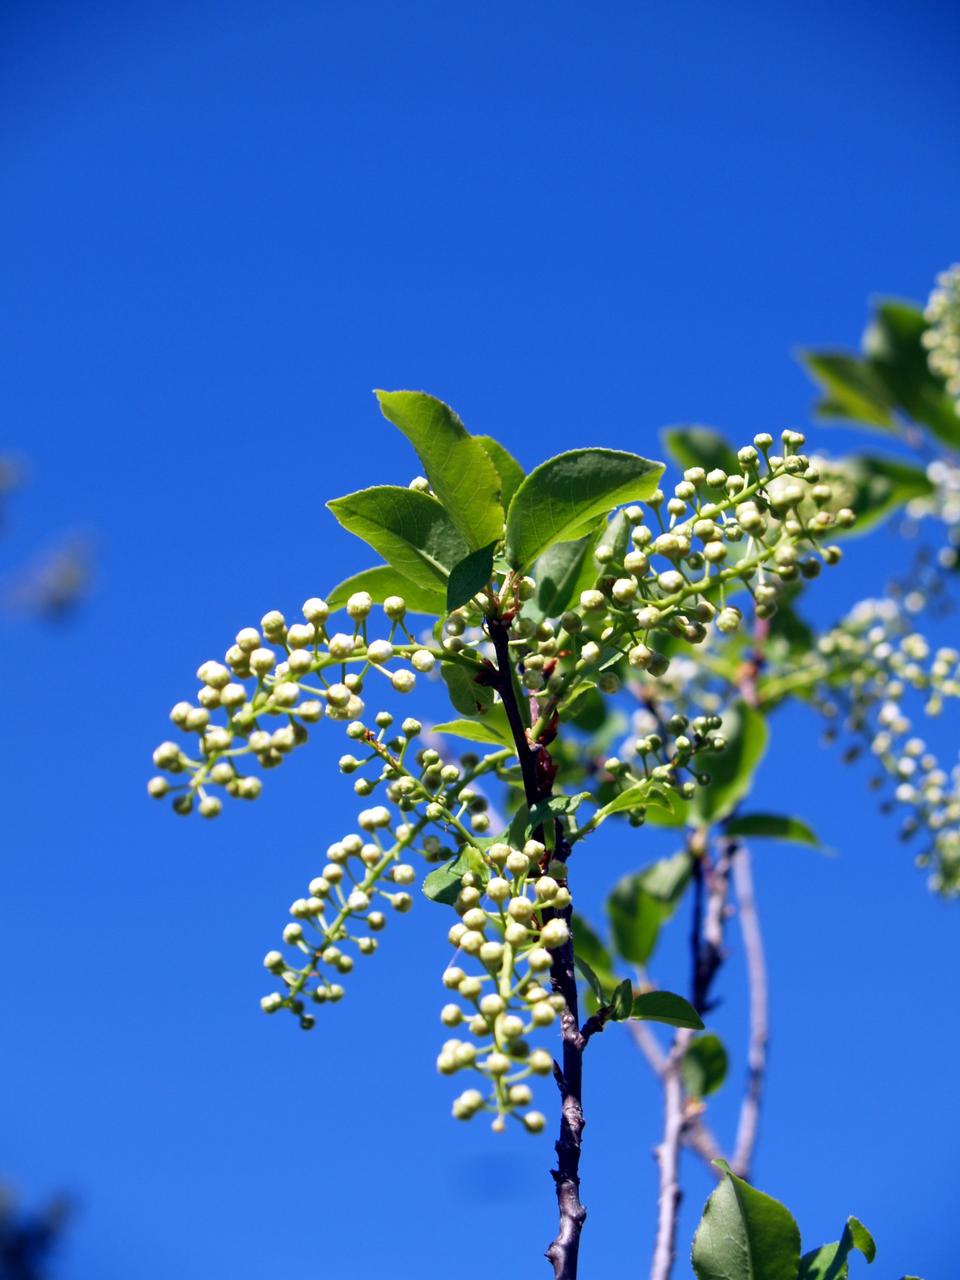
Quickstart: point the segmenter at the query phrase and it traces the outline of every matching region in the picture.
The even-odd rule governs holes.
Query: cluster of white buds
[[[663,699],[664,712],[658,717],[647,709],[635,714],[633,722],[634,731],[623,743],[619,753],[604,760],[602,768],[615,785],[615,793],[625,792],[643,782],[672,789],[683,799],[692,799],[697,786],[706,786],[710,782],[709,755],[724,751],[727,744],[721,733],[722,717],[718,714],[689,716],[668,710],[669,703]],[[631,826],[642,825],[647,814],[643,805],[628,812]],[[583,829],[584,835],[592,828],[589,822]]]
[[[149,781],[148,792],[157,799],[172,794],[174,810],[184,815],[196,808],[204,817],[214,817],[222,810],[221,794],[254,800],[263,788],[259,776],[239,772],[246,758],[266,769],[277,767],[308,738],[309,726],[324,718],[350,723],[364,714],[364,686],[369,678],[384,680],[396,693],[407,694],[414,688],[417,674],[432,670],[440,653],[416,641],[405,624],[406,603],[398,596],[383,602],[387,636],[368,640],[368,619],[374,607],[369,593],[357,592],[345,602],[349,630],[335,630],[329,624],[330,609],[322,599],[312,597],[303,604],[303,621],[289,624],[278,610],[265,613],[259,628],[243,627],[221,661],[203,662],[196,673],[201,683],[195,702],[178,701],[169,716],[180,730],[196,735],[196,749],[186,750],[174,741],[163,741],[154,752],[154,764],[163,772]]]
[[[462,1091],[452,1104],[454,1117],[466,1120],[481,1111],[492,1115],[494,1131],[503,1131],[507,1117],[517,1118],[530,1133],[540,1132],[546,1123],[542,1112],[528,1109],[532,1099],[530,1077],[551,1074],[554,1060],[547,1050],[531,1046],[530,1036],[554,1024],[565,1008],[563,996],[550,990],[551,953],[569,940],[569,927],[564,917],[571,905],[564,866],[553,862],[543,874],[544,844],[530,839],[518,850],[503,842],[492,844],[486,855],[492,874],[485,885],[471,872],[463,876],[455,907],[461,919],[449,929],[449,940],[458,950],[443,976],[444,985],[460,998],[441,1009],[441,1022],[450,1029],[463,1027],[472,1038],[446,1040],[437,1059],[438,1071],[447,1076],[463,1071],[475,1072],[482,1087]]]
[[[960,403],[960,264],[956,264],[938,275],[936,285],[929,298],[925,311],[928,328],[924,331],[923,341],[928,353],[927,359],[931,372],[944,380],[948,393]]]
[[[366,797],[382,783],[386,802],[359,811],[357,824],[363,834],[351,833],[327,848],[327,863],[308,886],[308,897],[296,899],[289,910],[294,920],[284,928],[283,942],[298,949],[304,958],[294,965],[279,951],[269,951],[264,965],[279,976],[287,990],[265,996],[260,1005],[269,1014],[285,1007],[298,1016],[305,1030],[313,1026],[313,1017],[304,1011],[304,998],[320,1003],[339,1000],[345,992],[335,978],[353,970],[354,954],[371,955],[377,948],[376,934],[385,928],[389,911],[405,914],[412,909],[417,869],[406,860],[414,854],[428,864],[443,861],[467,847],[480,857],[465,821],[476,822],[486,804],[473,785],[480,776],[495,769],[510,752],[495,751],[482,758],[466,754],[459,765],[443,762],[434,749],[415,750],[415,741],[422,730],[418,721],[406,719],[397,738],[385,739],[393,720],[388,712],[378,713],[376,732],[357,721],[348,726],[348,734],[365,754],[340,757],[340,770],[347,775],[357,774],[354,790]]]
[[[920,693],[926,715],[938,716],[946,700],[960,697],[960,651],[945,646],[933,651],[924,637],[911,628],[912,618],[903,612],[895,600],[863,601],[840,626],[821,638],[812,664],[819,664],[818,687],[813,699],[832,724],[827,736],[834,739],[842,727],[856,737],[845,753],[846,760],[854,760],[865,746],[883,770],[873,783],[878,787],[891,780],[893,794],[885,807],[900,803],[911,811],[903,827],[904,838],[926,832],[928,844],[917,856],[918,865],[930,869],[931,887],[948,896],[960,892],[960,766],[946,771],[922,738],[915,735],[913,723],[904,704],[909,695]]]

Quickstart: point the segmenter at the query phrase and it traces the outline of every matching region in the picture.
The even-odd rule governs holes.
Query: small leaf
[[[327,602],[331,609],[341,608],[354,592],[367,591],[375,603],[381,603],[391,596],[401,596],[405,601],[410,612],[441,616],[445,608],[445,600],[442,590],[423,587],[405,577],[389,565],[383,565],[359,572],[341,582],[326,595]]]
[[[404,576],[427,590],[445,592],[450,569],[468,554],[469,548],[453,525],[439,502],[427,494],[399,486],[375,486],[330,501],[326,504],[342,526],[363,539]]]
[[[547,549],[537,561],[533,575],[537,583],[536,612],[542,617],[559,617],[579,596],[581,591],[591,587],[599,572],[593,558],[593,552],[597,542],[597,535],[595,530],[576,540],[559,542]]]
[[[452,567],[447,585],[446,600],[447,611],[451,612],[467,602],[489,585],[492,573],[493,559],[496,542],[491,542],[489,545],[471,553]]]
[[[720,1038],[711,1032],[691,1039],[687,1046],[681,1064],[681,1074],[686,1091],[693,1098],[702,1099],[719,1089],[727,1075],[728,1067],[728,1054]]]
[[[663,465],[628,452],[600,449],[582,449],[561,454],[542,464],[528,475],[516,491],[507,516],[506,555],[514,568],[525,570],[548,548],[557,543],[582,537],[590,531],[599,517],[621,504],[650,497],[664,469]]]
[[[469,872],[474,874],[482,885],[486,884],[490,877],[490,870],[479,850],[468,846],[458,855],[443,865],[436,868],[427,875],[422,884],[422,891],[428,899],[447,905],[453,905],[460,891],[463,876]]]
[[[679,995],[665,991],[656,990],[642,993],[633,998],[629,1016],[634,1019],[657,1022],[672,1026],[702,1031],[704,1025],[692,1004]]]
[[[765,751],[768,734],[766,720],[760,712],[743,703],[739,703],[725,714],[720,732],[727,744],[723,751],[704,757],[704,766],[711,780],[707,787],[698,787],[690,803],[690,820],[697,825],[716,822],[730,813],[743,798],[750,788],[754,772]]]
[[[525,477],[522,467],[503,445],[488,435],[479,435],[474,437],[484,448],[494,465],[499,475],[501,487],[500,501],[504,511],[508,509],[514,494]]]
[[[614,814],[621,812],[628,812],[642,806],[656,805],[670,813],[674,807],[673,799],[667,790],[649,781],[645,780],[626,788],[598,811],[597,818],[601,821]]]
[[[876,1247],[870,1232],[857,1218],[849,1216],[840,1241],[824,1245],[805,1254],[801,1259],[798,1280],[847,1280],[849,1272],[849,1256],[855,1248],[862,1253],[868,1263],[872,1263],[876,1255]]]
[[[611,1011],[610,1016],[615,1021],[622,1021],[630,1017],[633,1000],[632,984],[630,979],[623,979],[615,988],[610,999],[609,1007]]]
[[[585,960],[575,952],[574,959],[575,966],[581,973],[585,979],[599,1002],[603,1002],[605,998],[603,987],[599,978],[595,972]]]
[[[724,830],[727,835],[760,838],[766,837],[788,842],[798,843],[817,848],[821,847],[819,839],[811,828],[800,819],[778,815],[761,813],[740,815],[727,820]]]
[[[645,964],[656,944],[661,926],[671,917],[690,878],[693,862],[691,855],[684,851],[666,859],[658,860],[643,871],[623,878],[615,887],[607,902],[607,911],[611,922],[614,944],[618,953],[625,959],[637,964]]]
[[[402,391],[376,391],[383,415],[406,435],[420,458],[431,487],[471,549],[478,549],[498,540],[503,536],[504,510],[500,500],[501,481],[495,465],[483,444],[470,435],[457,415],[443,402],[422,392]]]
[[[693,1243],[692,1262],[698,1280],[796,1280],[800,1259],[800,1233],[794,1218],[782,1204],[757,1190],[731,1173],[724,1161],[714,1161],[726,1174],[708,1200]]]
[[[721,434],[710,428],[700,426],[671,427],[661,434],[665,448],[682,468],[701,466],[707,473],[718,468],[732,475],[740,472],[740,464],[735,451]]]
[[[459,719],[433,725],[433,732],[457,737],[469,741],[494,745],[501,747],[513,747],[513,740],[502,704],[498,703],[491,708],[482,721],[475,720]]]
[[[444,662],[441,667],[441,674],[447,687],[449,698],[454,708],[463,715],[471,717],[484,714],[494,705],[494,691],[488,686],[478,683],[467,666],[458,662]],[[477,675],[482,670],[478,666]]]

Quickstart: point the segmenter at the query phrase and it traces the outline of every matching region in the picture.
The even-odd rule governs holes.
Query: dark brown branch
[[[580,1028],[572,933],[572,908],[544,912],[545,919],[562,918],[571,932],[567,942],[552,952],[551,979],[553,988],[563,996],[566,1006],[561,1016],[562,1060],[554,1066],[561,1099],[560,1131],[555,1146],[558,1167],[551,1173],[555,1182],[560,1221],[558,1233],[545,1252],[554,1269],[554,1280],[577,1280],[580,1235],[587,1215],[579,1195],[579,1166],[584,1120],[582,1106],[582,1074],[583,1052],[588,1039],[599,1027]],[[503,703],[519,760],[527,805],[532,809],[552,794],[553,767],[545,747],[530,742],[520,705],[510,657],[507,623],[497,619],[487,622],[496,657],[496,669],[490,678]],[[558,822],[553,836],[557,856],[570,851],[563,846],[563,834]]]

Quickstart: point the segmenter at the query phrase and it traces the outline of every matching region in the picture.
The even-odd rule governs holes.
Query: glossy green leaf
[[[447,687],[448,695],[453,706],[462,715],[472,717],[485,714],[494,704],[494,692],[490,687],[477,682],[472,672],[466,665],[456,662],[443,662],[441,666],[441,675]]]
[[[484,448],[498,472],[501,488],[500,499],[503,510],[507,510],[517,489],[526,475],[521,466],[505,447],[492,437],[484,435],[479,435],[474,437]]]
[[[492,573],[494,552],[496,544],[492,542],[487,546],[472,552],[451,569],[447,585],[446,600],[446,607],[449,612],[460,607],[489,585]]]
[[[620,812],[629,812],[640,807],[656,806],[668,813],[672,813],[674,806],[674,798],[668,790],[649,781],[644,780],[626,788],[599,810],[597,816],[601,820]]]
[[[805,1254],[801,1259],[798,1280],[847,1280],[849,1272],[849,1258],[854,1249],[859,1250],[868,1263],[872,1263],[876,1255],[876,1247],[870,1232],[857,1218],[852,1216],[847,1219],[840,1241],[824,1245]]]
[[[664,446],[673,459],[684,469],[699,466],[707,472],[719,468],[730,474],[740,473],[740,466],[736,452],[719,432],[704,426],[669,427],[662,434]]]
[[[820,416],[843,418],[877,427],[886,431],[897,431],[896,422],[892,415],[893,403],[887,387],[867,361],[847,353],[827,351],[801,351],[800,358],[812,376],[826,392],[826,398],[817,409]]]
[[[726,817],[749,791],[754,772],[765,751],[768,735],[766,720],[761,713],[741,702],[729,710],[724,716],[720,733],[726,740],[725,750],[702,756],[702,767],[712,779],[707,787],[698,786],[690,804],[688,820],[694,824],[712,823]]]
[[[326,600],[332,610],[344,606],[350,595],[362,591],[368,592],[375,603],[381,603],[391,596],[401,596],[406,602],[408,611],[438,616],[442,615],[445,609],[445,601],[443,591],[422,586],[406,578],[391,566],[383,565],[364,570],[342,581],[327,594]]]
[[[433,732],[456,737],[469,741],[504,747],[513,747],[513,739],[502,703],[495,703],[481,720],[457,719],[432,726]]]
[[[450,569],[468,554],[469,548],[449,519],[442,505],[430,495],[400,486],[375,486],[330,501],[326,504],[342,526],[365,541],[405,577],[427,590],[445,592]]]
[[[739,815],[728,820],[724,828],[727,835],[757,838],[770,838],[782,841],[802,844],[819,848],[820,842],[814,831],[800,819],[779,815],[760,813]]]
[[[629,1016],[634,1019],[657,1022],[675,1027],[702,1030],[704,1024],[691,1003],[682,997],[670,992],[657,990],[645,992],[633,998]]]
[[[669,858],[659,860],[641,872],[627,876],[620,880],[607,900],[607,912],[610,920],[615,949],[620,956],[633,963],[644,964],[653,952],[661,926],[671,917],[690,878],[693,863],[690,854],[682,852]]]
[[[471,549],[479,549],[499,540],[503,536],[504,508],[500,501],[501,481],[496,467],[484,445],[469,434],[454,411],[441,401],[422,392],[404,391],[376,391],[381,411],[409,440],[418,454],[431,487]]]
[[[507,515],[506,536],[506,555],[516,569],[527,570],[545,550],[557,543],[579,538],[588,533],[601,515],[624,503],[648,498],[655,490],[663,469],[663,465],[627,452],[602,449],[582,449],[568,452],[550,459],[533,470],[517,489]]]
[[[731,1173],[725,1162],[715,1161],[725,1174],[707,1202],[693,1242],[692,1263],[698,1280],[797,1280],[800,1257],[800,1233],[794,1218],[784,1206]]]
[[[727,1051],[719,1037],[711,1032],[696,1037],[688,1043],[681,1064],[681,1074],[686,1091],[692,1098],[701,1099],[718,1090],[727,1076],[729,1063]]]
[[[586,980],[598,1003],[602,1003],[605,998],[603,986],[599,977],[592,968],[583,958],[575,952],[574,959],[575,966]]]
[[[490,870],[479,850],[468,846],[457,856],[441,866],[437,867],[426,876],[422,884],[422,891],[429,900],[453,906],[460,891],[463,876],[469,872],[474,874],[481,885],[485,885],[490,877]]]

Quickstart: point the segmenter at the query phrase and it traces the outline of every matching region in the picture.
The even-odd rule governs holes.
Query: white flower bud
[[[294,921],[289,923],[283,928],[283,940],[289,944],[294,944],[300,941],[303,937],[303,930],[302,925]]]
[[[265,675],[272,670],[276,662],[276,654],[272,649],[264,648],[258,648],[251,653],[248,660],[251,671],[258,675]]]
[[[415,674],[411,671],[403,669],[393,673],[391,677],[391,682],[394,689],[400,693],[409,693],[414,687],[416,679]]]
[[[373,602],[371,595],[365,591],[361,591],[352,594],[348,599],[346,605],[346,610],[349,616],[356,619],[365,619],[372,610]]]
[[[581,608],[587,611],[599,611],[606,607],[606,599],[601,591],[592,589],[582,591],[579,599]]]
[[[425,673],[429,672],[433,669],[436,660],[433,654],[427,650],[421,649],[415,651],[411,657],[411,664],[417,672]]]
[[[180,750],[176,743],[169,741],[161,743],[154,751],[152,757],[155,765],[160,768],[169,768],[173,765],[178,765],[180,760]]]
[[[384,639],[379,639],[374,641],[367,647],[367,659],[373,663],[378,664],[387,662],[393,657],[394,651],[393,645],[388,641]]]
[[[552,958],[549,951],[542,947],[538,947],[531,950],[527,958],[530,968],[535,971],[540,971],[548,969],[552,963]]]
[[[546,1075],[551,1073],[553,1069],[553,1060],[550,1054],[546,1051],[542,1049],[535,1049],[530,1055],[528,1062],[530,1068],[535,1074]]]
[[[220,689],[230,681],[230,672],[226,667],[216,661],[207,661],[202,664],[197,672],[197,678],[212,688]]]
[[[154,798],[158,799],[163,797],[169,792],[169,784],[166,778],[158,776],[150,779],[147,785],[148,794]]]
[[[265,614],[261,620],[261,628],[264,634],[270,639],[274,640],[278,639],[282,636],[285,629],[285,620],[283,615],[279,611],[273,610]]]
[[[281,995],[277,992],[273,992],[261,998],[260,1005],[263,1012],[268,1014],[272,1014],[279,1010],[283,1002]]]
[[[459,1005],[453,1003],[449,1003],[443,1006],[440,1015],[441,1022],[445,1025],[451,1027],[456,1026],[462,1022],[463,1018],[463,1012]]]

